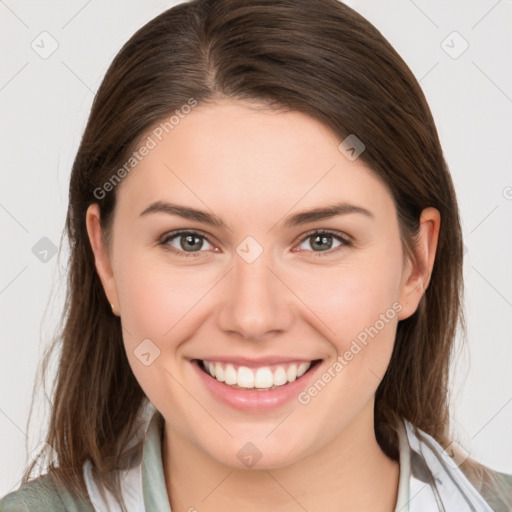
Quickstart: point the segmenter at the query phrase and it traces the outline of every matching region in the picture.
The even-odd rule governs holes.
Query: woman
[[[20,489],[1,500],[2,510],[286,510],[364,510],[387,511],[450,510],[511,510],[512,477],[482,467],[449,438],[448,371],[455,332],[462,317],[462,240],[456,198],[432,116],[416,79],[391,46],[367,20],[336,0],[200,0],[173,7],[142,27],[118,53],[99,90],[72,170],[67,227],[71,248],[68,300],[58,375],[47,442],[59,457],[46,475],[29,482],[30,466]]]

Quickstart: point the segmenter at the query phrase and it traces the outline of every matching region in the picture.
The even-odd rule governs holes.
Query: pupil
[[[329,235],[316,235],[316,236],[312,245],[313,247],[318,246],[315,248],[325,249],[329,249],[330,247],[330,243],[329,245],[328,240],[332,237]],[[317,240],[320,240],[320,242],[317,246]]]
[[[190,246],[191,249],[196,250],[201,248],[201,239],[198,237],[194,235],[186,235],[182,236],[182,242],[185,241],[185,243],[183,245],[185,248],[190,241],[191,248]],[[194,248],[192,240],[195,240],[200,242],[199,247]]]

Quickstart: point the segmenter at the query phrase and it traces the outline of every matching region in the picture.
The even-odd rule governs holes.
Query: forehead
[[[390,195],[375,173],[360,160],[350,161],[338,148],[341,140],[322,123],[300,112],[272,111],[253,104],[228,100],[208,105],[198,105],[165,131],[162,124],[154,127],[141,137],[141,145],[151,147],[129,175],[125,177],[117,191],[119,208],[127,207],[138,214],[151,202],[158,200],[173,200],[195,205],[202,209],[207,205],[216,210],[227,210],[230,215],[253,215],[268,209],[288,211],[297,203],[304,207],[345,200],[389,207]]]

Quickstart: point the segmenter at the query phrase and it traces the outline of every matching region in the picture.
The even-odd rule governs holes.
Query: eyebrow
[[[368,210],[362,207],[347,203],[339,203],[331,205],[316,208],[298,213],[288,217],[284,222],[284,226],[288,228],[338,216],[355,213],[364,215],[370,218],[374,218],[374,215]],[[228,227],[222,219],[213,214],[200,210],[162,201],[156,201],[146,208],[140,215],[140,217],[155,213],[162,213],[179,216],[186,219],[195,221],[210,225],[219,228],[226,228]]]

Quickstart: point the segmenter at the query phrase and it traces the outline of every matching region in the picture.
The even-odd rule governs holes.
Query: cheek
[[[181,353],[181,346],[188,347],[191,339],[210,310],[207,305],[213,294],[209,295],[219,278],[218,268],[205,271],[193,266],[180,268],[167,262],[163,256],[149,256],[142,251],[131,252],[131,257],[122,260],[116,269],[116,279],[122,319],[124,344],[130,364],[138,381],[145,390],[150,387],[154,389],[170,379],[168,372],[181,376],[182,369],[179,364]],[[144,363],[154,359],[148,367]]]
[[[400,258],[375,260],[364,265],[331,269],[329,273],[310,275],[302,280],[298,295],[307,297],[307,305],[315,314],[310,319],[332,347],[332,356],[325,370],[318,379],[301,397],[301,403],[308,403],[309,413],[329,425],[333,436],[341,425],[345,425],[354,416],[372,399],[388,367],[394,345],[399,314],[402,308],[398,301],[401,272]]]
[[[366,328],[374,325],[385,314],[388,325],[390,317],[395,318],[398,305],[401,271],[400,259],[376,259],[369,258],[352,265],[342,265],[335,267],[318,269],[304,274],[294,280],[297,284],[297,295],[306,298],[305,302],[318,318],[317,324],[320,320],[326,325],[322,330],[328,339],[337,339],[344,342],[355,337]]]
[[[183,379],[182,370],[178,360],[180,344],[190,338],[191,332],[189,320],[193,317],[193,308],[208,289],[207,283],[199,285],[190,270],[184,272],[156,260],[150,260],[142,254],[133,254],[130,259],[126,258],[118,269],[118,291],[123,329],[123,339],[129,363],[136,378],[145,393],[156,407],[169,407],[178,409],[180,403],[187,401],[179,384]]]
[[[128,331],[133,330],[137,335],[162,340],[179,322],[198,301],[208,288],[207,283],[207,276],[198,277],[199,271],[193,267],[181,268],[166,263],[165,258],[160,255],[156,258],[148,256],[141,252],[123,260],[119,266],[119,271],[116,277],[123,320]]]
[[[303,275],[301,279],[294,279],[298,284],[297,295],[306,298],[307,306],[316,314],[309,317],[317,329],[331,345],[332,351],[330,374],[325,376],[327,380],[332,378],[332,396],[344,403],[347,409],[357,408],[374,394],[389,364],[394,345],[399,314],[402,308],[398,300],[402,273],[401,245],[397,244],[387,250],[377,248],[360,258],[354,258],[350,264],[336,266],[328,269],[322,268]],[[337,360],[339,364],[334,368]]]

